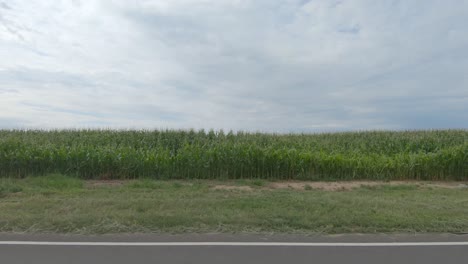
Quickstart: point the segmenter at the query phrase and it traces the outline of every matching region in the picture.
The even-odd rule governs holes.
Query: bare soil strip
[[[300,181],[284,181],[282,182],[271,182],[259,188],[262,189],[282,189],[305,190],[309,189],[329,191],[347,191],[358,188],[365,187],[394,186],[414,186],[424,188],[438,188],[457,189],[468,188],[468,182],[434,182],[412,181],[393,181],[389,182],[369,181],[348,181],[326,182]],[[218,190],[237,190],[246,191],[258,189],[250,186],[241,186],[225,184],[216,184],[211,188]]]

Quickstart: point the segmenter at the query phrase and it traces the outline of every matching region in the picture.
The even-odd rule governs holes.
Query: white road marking
[[[279,247],[277,246],[286,247],[395,247],[418,246],[468,246],[468,241],[464,242],[389,242],[367,243],[348,243],[344,242],[336,243],[329,242],[325,243],[305,242],[68,242],[46,241],[0,241],[0,245],[21,245],[44,246],[167,246],[171,247],[178,246],[250,246]]]

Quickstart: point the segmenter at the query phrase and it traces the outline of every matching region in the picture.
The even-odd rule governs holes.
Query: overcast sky
[[[468,128],[468,1],[444,0],[361,1],[315,0],[237,0],[75,1],[18,1],[0,0],[0,128],[183,128],[289,132],[395,129]]]

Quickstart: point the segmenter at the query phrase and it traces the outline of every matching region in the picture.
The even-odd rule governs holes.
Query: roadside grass
[[[362,186],[353,190],[332,191],[318,190],[307,185],[301,190],[284,188],[280,189],[268,188],[268,181],[226,181],[222,182],[195,180],[180,181],[132,180],[126,181],[119,185],[103,184],[90,187],[86,181],[60,175],[50,175],[43,177],[30,177],[23,179],[0,179],[0,232],[41,232],[93,234],[139,232],[167,232],[172,233],[201,232],[304,233],[332,233],[417,232],[468,232],[468,188],[432,188],[422,187],[415,184],[394,185]],[[217,189],[213,187],[218,184],[233,186],[233,189]],[[248,189],[238,188],[247,185]]]

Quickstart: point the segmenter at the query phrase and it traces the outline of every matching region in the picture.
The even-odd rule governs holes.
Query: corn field
[[[276,179],[316,180],[345,180],[362,179],[385,180],[407,179],[428,180],[468,180],[468,130],[403,131],[399,132],[377,131],[311,134],[277,134],[213,131],[135,130],[0,130],[0,177],[21,177],[51,173],[60,173],[88,179],[129,179],[142,177],[160,179]]]

